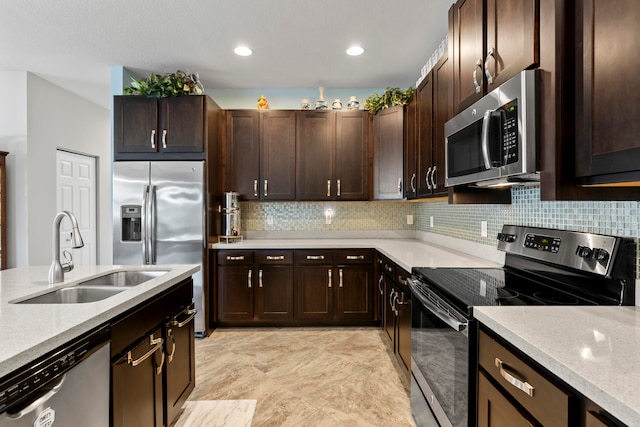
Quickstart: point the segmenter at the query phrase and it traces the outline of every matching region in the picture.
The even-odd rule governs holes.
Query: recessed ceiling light
[[[364,51],[364,49],[362,47],[358,46],[350,46],[346,51],[347,54],[351,56],[356,56],[361,55]]]
[[[252,50],[249,48],[245,46],[239,46],[234,49],[234,51],[237,55],[242,56],[249,56],[252,54]]]

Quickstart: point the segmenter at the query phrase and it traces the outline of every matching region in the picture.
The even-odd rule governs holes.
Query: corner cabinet
[[[366,111],[358,110],[356,111],[298,111],[296,130],[296,171],[297,193],[296,200],[369,200],[369,147],[370,119]]]
[[[220,109],[207,95],[191,95],[158,99],[141,96],[114,96],[114,160],[205,160],[209,133],[216,127],[211,121],[209,111]]]
[[[374,200],[393,200],[404,199],[404,168],[403,151],[405,127],[405,106],[394,106],[377,112],[373,119],[374,147],[373,196]]]

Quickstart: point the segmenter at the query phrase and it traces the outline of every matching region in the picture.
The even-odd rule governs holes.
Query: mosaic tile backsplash
[[[241,203],[243,230],[270,231],[375,230],[420,230],[463,239],[495,247],[495,237],[504,224],[525,225],[634,237],[638,245],[640,238],[640,201],[620,201],[550,202],[540,201],[539,187],[524,187],[512,189],[512,205],[449,205],[446,201],[424,202],[385,201],[381,202],[297,202],[263,203],[249,202]],[[334,210],[330,226],[326,224],[325,212],[328,208]],[[481,237],[481,221],[487,221],[487,237]],[[640,279],[640,262],[636,262],[636,277]],[[407,215],[413,215],[413,225],[407,224]],[[429,226],[433,216],[433,227]]]

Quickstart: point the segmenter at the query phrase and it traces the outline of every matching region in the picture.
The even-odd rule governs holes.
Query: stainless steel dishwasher
[[[0,427],[13,426],[53,427],[58,426],[109,426],[110,354],[110,332],[108,328],[103,328],[79,338],[63,346],[0,380]]]

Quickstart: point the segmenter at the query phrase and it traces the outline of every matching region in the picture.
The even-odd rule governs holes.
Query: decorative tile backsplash
[[[638,247],[640,240],[640,201],[570,202],[550,202],[540,201],[539,187],[524,187],[512,189],[512,205],[449,205],[446,201],[426,202],[387,201],[381,202],[272,202],[268,203],[248,202],[241,203],[243,229],[257,231],[390,230],[420,230],[463,239],[495,247],[495,237],[504,224],[526,225],[634,237]],[[481,221],[487,221],[487,237],[481,237]],[[333,210],[331,224],[326,224],[325,213],[327,209]],[[636,277],[640,278],[640,262],[636,262]],[[407,224],[407,215],[413,215],[413,225]],[[429,226],[433,216],[433,227]],[[640,259],[640,247],[637,254]]]

